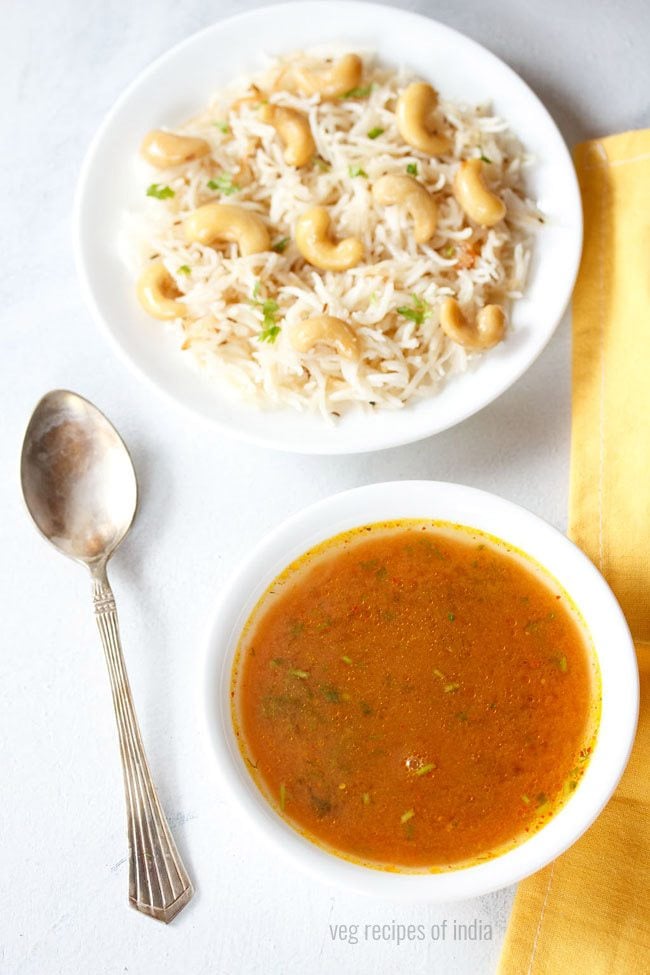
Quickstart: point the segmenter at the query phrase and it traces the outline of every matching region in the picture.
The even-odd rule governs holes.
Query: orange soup
[[[339,536],[311,550],[282,573],[261,599],[243,631],[234,664],[232,691],[233,720],[240,748],[255,783],[283,818],[310,840],[348,859],[386,869],[443,871],[495,856],[529,836],[546,822],[577,787],[594,743],[600,708],[599,678],[596,660],[577,611],[560,585],[527,556],[478,531],[436,522],[403,521],[366,526]]]

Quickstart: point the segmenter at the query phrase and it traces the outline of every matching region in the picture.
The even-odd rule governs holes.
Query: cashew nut
[[[263,106],[260,116],[261,120],[273,126],[277,132],[285,146],[284,158],[288,165],[299,167],[303,166],[312,158],[316,151],[316,146],[311,131],[308,119],[303,113],[288,107],[267,104]]]
[[[473,158],[468,160],[462,161],[454,179],[453,187],[456,198],[468,217],[480,225],[486,227],[490,227],[496,224],[505,216],[506,208],[504,202],[487,188],[483,180],[483,161],[479,158]]]
[[[281,75],[278,81],[285,90],[291,91],[305,96],[320,95],[322,99],[333,99],[345,94],[358,86],[362,76],[363,64],[361,58],[355,54],[346,54],[334,63],[327,63],[319,69],[297,65],[290,65],[286,72]]]
[[[188,242],[198,242],[208,246],[218,240],[237,242],[241,256],[248,256],[252,254],[269,250],[270,240],[268,231],[262,219],[254,212],[238,206],[216,203],[208,203],[193,211],[184,221],[185,236]]]
[[[309,352],[315,345],[322,344],[333,347],[343,358],[355,359],[359,353],[359,345],[358,338],[353,330],[346,322],[339,318],[327,315],[322,315],[309,318],[300,322],[291,329],[291,341],[294,348],[301,353]]]
[[[139,302],[149,315],[162,320],[174,319],[185,315],[187,310],[183,302],[175,299],[182,293],[177,289],[172,277],[161,261],[154,261],[145,268],[137,282],[136,291]]]
[[[396,115],[399,132],[407,144],[429,155],[444,155],[450,151],[451,143],[447,137],[430,129],[432,117],[438,101],[437,93],[431,86],[423,82],[411,83],[400,95],[397,104]]]
[[[151,130],[144,139],[140,151],[144,159],[156,168],[164,169],[193,161],[210,153],[210,145],[202,138],[180,135],[160,130]]]
[[[309,263],[321,270],[344,271],[355,266],[362,260],[364,252],[363,244],[358,238],[352,237],[336,242],[329,237],[330,219],[327,209],[323,207],[313,207],[299,217],[295,225],[295,240],[298,250]]]
[[[420,182],[408,175],[388,175],[382,177],[375,183],[372,190],[374,199],[381,205],[404,204],[414,222],[414,236],[417,243],[424,243],[430,239],[436,231],[438,207],[433,197]]]
[[[496,345],[504,338],[506,323],[506,314],[500,306],[492,304],[484,306],[478,313],[475,324],[469,324],[465,318],[456,299],[450,297],[443,301],[440,312],[440,323],[442,329],[448,337],[458,344],[469,350],[486,350]]]

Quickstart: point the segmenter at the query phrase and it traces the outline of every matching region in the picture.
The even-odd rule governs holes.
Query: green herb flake
[[[410,175],[416,177],[418,174],[418,167],[416,163],[409,163],[406,167],[406,172]]]
[[[272,325],[269,327],[264,329],[258,336],[258,341],[273,344],[276,340],[281,331],[280,325]]]
[[[415,775],[419,777],[423,776],[434,770],[437,766],[433,763],[430,763],[423,766],[416,770]]]
[[[548,798],[545,793],[541,792],[542,793],[537,794],[536,799],[538,806],[542,806],[548,802]]]
[[[435,676],[440,679],[443,680],[445,679],[445,675],[439,670],[434,668],[433,672],[434,676]]]
[[[525,794],[521,796],[522,802],[527,805],[530,805],[531,801],[530,797],[529,796]]]
[[[277,314],[279,307],[276,301],[272,299],[265,299],[264,301],[255,303],[261,308],[263,318],[262,323],[262,330],[258,336],[258,341],[262,342],[266,342],[270,344],[274,343],[282,328],[276,324]]]
[[[424,321],[431,313],[431,307],[417,295],[412,295],[413,307],[403,306],[396,308],[397,313],[403,317],[413,321],[418,325],[422,325]]]
[[[303,680],[309,678],[309,673],[303,670],[293,668],[288,671],[290,675]]]
[[[284,811],[286,806],[286,787],[284,783],[281,783],[279,793],[279,797],[280,807],[281,811]]]
[[[365,98],[369,96],[373,88],[372,84],[365,86],[355,87],[341,95],[339,97],[344,100],[346,99]]]
[[[344,655],[340,658],[342,662],[343,662],[349,666],[351,666],[353,663],[352,659],[348,656]]]
[[[228,123],[222,120],[217,120],[212,123],[216,127],[224,134],[228,134],[230,131],[230,127]]]
[[[275,242],[271,247],[272,250],[278,253],[283,253],[286,249],[291,239],[290,237],[285,237]]]
[[[325,685],[322,689],[323,696],[327,702],[332,703],[340,703],[341,697],[340,693],[337,688],[331,685]]]
[[[369,139],[374,140],[384,133],[385,129],[381,127],[377,126],[372,128],[368,131],[367,135]]]
[[[232,174],[224,171],[215,179],[210,179],[207,183],[208,189],[219,192],[223,195],[228,196],[240,191],[241,187],[233,181]]]
[[[458,691],[460,686],[458,683],[449,683],[445,685],[443,689],[445,693],[454,693]]]
[[[491,164],[492,160],[486,156],[482,151],[479,158],[480,158],[483,162],[487,164]]]
[[[455,256],[456,250],[454,246],[449,244],[443,248],[441,252],[442,256],[446,259],[451,259]]]
[[[252,299],[254,300],[258,298],[261,287],[261,282],[258,280],[256,280],[252,292]]]
[[[370,803],[370,794],[366,792],[367,793],[363,793],[362,797],[362,801],[364,805],[368,806]]]
[[[460,712],[459,712],[455,715],[457,719],[461,722],[467,722],[468,720],[468,715],[466,711],[462,711]]]
[[[569,791],[575,791],[578,785],[578,783],[576,780],[573,780],[569,781],[568,786]]]
[[[361,710],[364,715],[368,716],[373,714],[373,708],[365,701],[361,701],[360,704]]]
[[[191,275],[191,268],[187,265],[181,265],[177,270],[177,274],[187,276]]]
[[[146,192],[146,196],[162,200],[175,197],[175,191],[169,186],[161,184],[153,183],[148,188]]]
[[[564,655],[559,658],[558,663],[558,667],[561,673],[566,673],[568,668],[567,659]]]
[[[400,818],[400,823],[405,824],[411,820],[415,816],[414,809],[409,809],[402,814]]]
[[[454,613],[450,612],[447,615],[448,620],[453,622],[455,619],[456,618]]]
[[[350,178],[353,178],[357,177],[368,178],[368,174],[364,169],[359,166],[355,165],[351,165],[348,170]]]

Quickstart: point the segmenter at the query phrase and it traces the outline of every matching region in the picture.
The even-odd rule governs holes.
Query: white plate
[[[420,899],[436,902],[473,897],[514,883],[542,868],[566,850],[590,825],[611,796],[626,766],[636,729],[639,693],[636,655],[625,618],[609,586],[588,558],[562,534],[528,511],[494,495],[457,484],[421,481],[400,481],[367,486],[334,495],[295,514],[266,536],[231,576],[216,605],[208,646],[203,692],[208,734],[225,794],[231,795],[261,837],[320,880],[388,898]],[[230,716],[231,667],[239,636],[257,601],[280,572],[311,547],[346,530],[368,523],[407,518],[437,519],[478,528],[526,552],[549,571],[573,598],[589,630],[600,667],[602,686],[602,708],[598,737],[586,772],[569,800],[541,830],[513,849],[485,863],[445,873],[427,875],[391,873],[360,866],[330,854],[302,837],[274,812],[255,785],[240,754]]]
[[[257,444],[306,453],[345,453],[369,451],[415,441],[452,426],[484,407],[514,383],[542,351],[560,320],[570,298],[581,251],[582,223],[580,199],[573,166],[564,142],[546,109],[522,80],[500,60],[472,40],[432,20],[409,12],[372,4],[326,0],[261,8],[216,24],[182,42],[146,69],[123,93],[99,129],[82,168],[76,200],[76,249],[79,272],[93,311],[127,360],[166,394],[216,424],[224,432]],[[530,191],[548,218],[537,236],[529,285],[524,299],[516,302],[509,339],[482,359],[476,370],[449,381],[438,395],[396,412],[353,413],[331,428],[320,417],[289,411],[260,411],[222,397],[212,381],[192,370],[179,351],[177,340],[163,333],[160,323],[146,316],[136,303],[133,280],[117,253],[119,222],[126,209],[141,207],[143,190],[134,165],[143,134],[154,127],[179,125],[204,105],[212,92],[234,78],[263,67],[264,55],[276,55],[328,42],[375,51],[383,62],[406,67],[432,82],[446,97],[476,102],[491,99],[496,113],[504,117],[537,160],[529,178]]]

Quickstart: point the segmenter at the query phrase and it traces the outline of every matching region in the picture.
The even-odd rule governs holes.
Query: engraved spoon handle
[[[129,866],[129,903],[136,909],[166,923],[170,922],[192,897],[193,887],[179,855],[160,804],[152,779],[141,738],[122,652],[114,597],[103,566],[93,572],[93,596],[95,613],[108,667],[120,742],[128,820]]]

